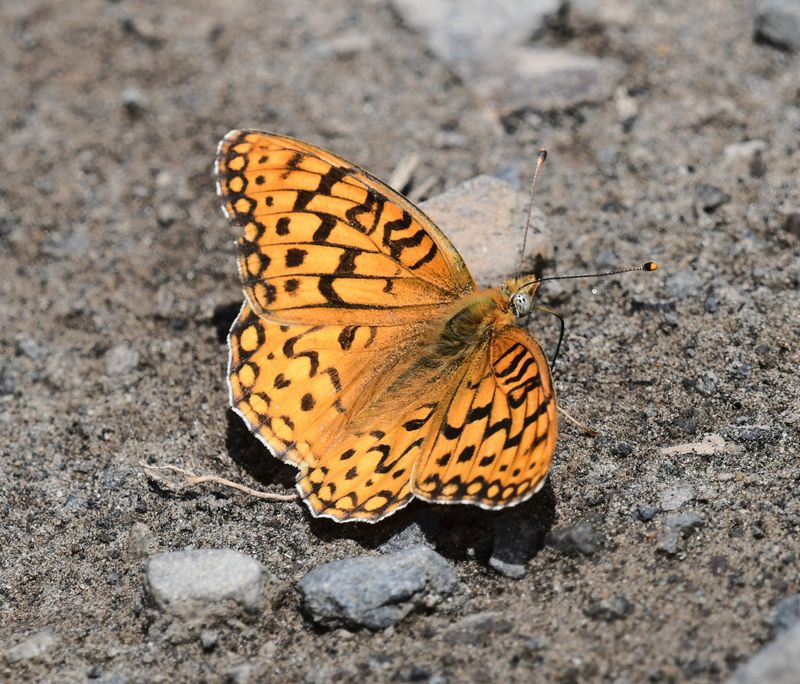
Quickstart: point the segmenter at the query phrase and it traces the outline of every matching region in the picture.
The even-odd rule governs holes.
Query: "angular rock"
[[[798,655],[800,651],[800,622],[788,631],[782,634],[758,653],[748,662],[737,669],[728,684],[796,684],[800,679],[800,659]]]
[[[413,611],[421,608],[434,606],[457,589],[458,581],[454,570],[444,558],[426,546],[419,546],[393,554],[376,557],[355,557],[325,564],[307,573],[297,584],[306,611],[317,624],[328,628],[345,627],[353,628],[384,629],[397,623]]]
[[[547,536],[547,544],[561,553],[568,555],[578,555],[576,554],[590,555],[596,552],[602,542],[602,537],[593,525],[588,522],[580,522],[573,526],[554,530]]]
[[[764,0],[760,5],[757,13],[755,27],[755,35],[756,39],[782,49],[793,51],[800,51],[800,0]]]
[[[247,555],[231,549],[201,549],[157,554],[149,559],[146,566],[146,587],[155,604],[165,612],[188,618],[208,614],[230,614],[243,610],[253,613],[260,609],[265,570],[257,561]]]
[[[480,175],[421,204],[421,208],[446,234],[464,259],[470,271],[480,286],[494,286],[506,279],[514,276],[519,262],[518,248],[498,249],[498,245],[521,245],[529,197],[509,183],[498,178]],[[551,260],[553,256],[553,244],[542,213],[534,208],[523,264],[529,272],[537,260]]]
[[[527,564],[537,537],[541,538],[541,532],[530,517],[515,511],[498,519],[495,529],[493,550],[488,564],[502,575],[514,579],[521,579],[527,573]]]
[[[678,531],[665,525],[659,528],[657,532],[656,543],[656,549],[670,555],[675,555],[678,551],[679,536]]]
[[[5,654],[6,660],[10,663],[15,663],[42,658],[57,642],[57,638],[54,631],[51,627],[47,627],[31,635],[16,645],[8,649]]]

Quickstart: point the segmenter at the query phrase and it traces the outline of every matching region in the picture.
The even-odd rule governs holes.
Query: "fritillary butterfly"
[[[458,253],[434,223],[404,197],[360,168],[322,149],[288,137],[248,130],[231,132],[220,142],[216,162],[217,185],[225,214],[240,230],[238,265],[246,299],[230,332],[229,388],[232,407],[274,455],[299,468],[297,488],[314,515],[344,521],[378,521],[406,505],[415,497],[432,502],[473,504],[496,510],[525,501],[543,486],[557,441],[556,399],[548,363],[538,343],[516,321],[528,313],[539,281],[531,276],[511,279],[495,288],[479,290]]]

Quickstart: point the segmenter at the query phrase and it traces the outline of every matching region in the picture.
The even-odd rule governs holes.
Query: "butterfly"
[[[486,509],[501,509],[527,500],[543,486],[555,449],[558,427],[555,392],[548,363],[540,346],[518,323],[530,312],[538,281],[534,276],[519,276],[490,289],[479,289],[454,246],[424,213],[399,193],[360,168],[327,151],[293,138],[251,130],[234,130],[219,143],[214,172],[225,215],[239,230],[238,263],[245,301],[230,331],[228,379],[231,407],[276,457],[298,468],[297,489],[313,515],[341,521],[379,521],[417,498],[428,502],[473,504]]]

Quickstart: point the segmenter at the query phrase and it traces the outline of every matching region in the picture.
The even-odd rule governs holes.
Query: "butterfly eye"
[[[517,318],[518,318],[530,312],[532,302],[530,297],[527,293],[519,292],[511,296],[510,305],[512,310]]]

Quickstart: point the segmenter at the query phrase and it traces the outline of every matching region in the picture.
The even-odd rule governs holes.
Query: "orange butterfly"
[[[232,131],[220,142],[215,167],[224,214],[240,228],[239,269],[246,299],[230,332],[229,388],[232,407],[266,446],[281,459],[299,468],[297,488],[314,515],[341,521],[378,521],[408,504],[415,497],[431,502],[472,504],[496,510],[528,499],[543,486],[557,441],[556,400],[549,367],[539,343],[515,323],[530,311],[538,280],[532,276],[509,280],[495,288],[479,290],[454,246],[423,212],[375,177],[331,153],[292,138],[255,131]]]

